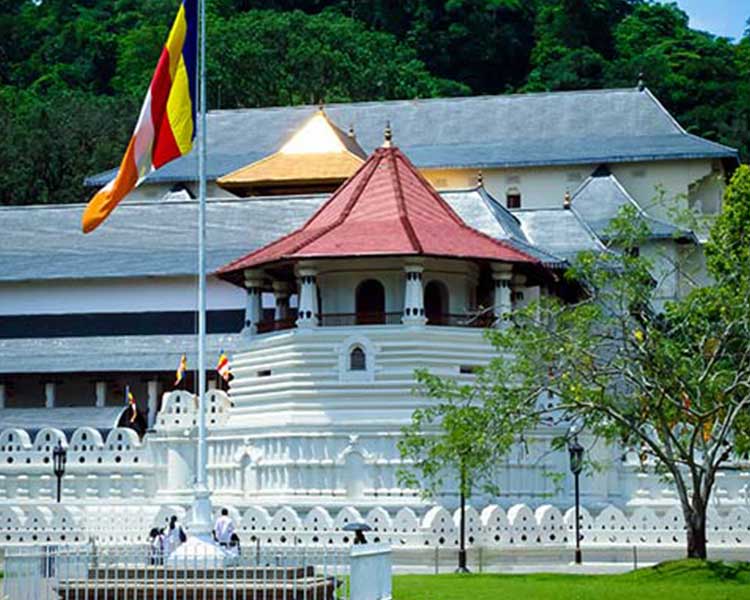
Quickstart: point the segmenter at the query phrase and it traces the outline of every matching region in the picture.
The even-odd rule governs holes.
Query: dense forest
[[[208,0],[208,96],[211,109],[308,103],[635,86],[641,72],[646,84],[690,132],[740,148],[746,160],[750,155],[750,26],[741,40],[732,41],[689,28],[687,15],[674,5],[638,0],[243,0]],[[141,102],[179,0],[0,0],[0,158],[0,204],[60,203],[85,200],[90,191],[82,186],[83,176],[117,165],[134,125]]]

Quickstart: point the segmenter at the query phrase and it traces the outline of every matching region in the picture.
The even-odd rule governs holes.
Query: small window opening
[[[350,371],[362,371],[366,370],[366,357],[365,353],[363,349],[359,347],[355,347],[350,354]]]
[[[505,196],[505,205],[509,208],[521,208],[521,192],[508,192]]]
[[[270,369],[268,370],[261,370],[256,372],[256,376],[259,377],[267,377],[271,376],[272,372]]]
[[[479,367],[475,365],[461,365],[459,368],[459,372],[462,374],[475,374],[479,371]]]

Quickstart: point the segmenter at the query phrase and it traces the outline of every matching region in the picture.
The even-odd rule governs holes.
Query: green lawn
[[[547,574],[523,575],[481,574],[457,575],[400,575],[393,578],[394,600],[597,600],[603,599],[624,600],[733,600],[750,599],[750,563],[732,563],[689,561],[675,561],[621,575],[569,575]]]

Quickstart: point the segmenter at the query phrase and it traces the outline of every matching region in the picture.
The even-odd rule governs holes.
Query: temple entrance
[[[356,324],[385,324],[385,291],[383,285],[377,280],[371,279],[362,282],[357,288],[355,298]]]

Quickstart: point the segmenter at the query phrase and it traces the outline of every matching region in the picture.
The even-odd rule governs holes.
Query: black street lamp
[[[579,531],[580,525],[580,518],[579,514],[580,508],[579,477],[583,467],[583,460],[584,448],[580,445],[576,436],[569,441],[568,447],[570,462],[570,469],[574,476],[575,488],[575,535],[576,539],[575,560],[576,564],[582,564],[582,556],[580,546],[580,535]]]
[[[458,573],[468,573],[470,572],[467,566],[466,535],[465,527],[466,489],[466,473],[462,466],[460,476],[460,532],[458,560],[458,567],[456,571]]]
[[[60,503],[61,499],[61,491],[62,479],[64,475],[67,457],[67,451],[62,445],[62,443],[58,441],[57,445],[53,450],[53,472],[57,479],[57,502]]]

